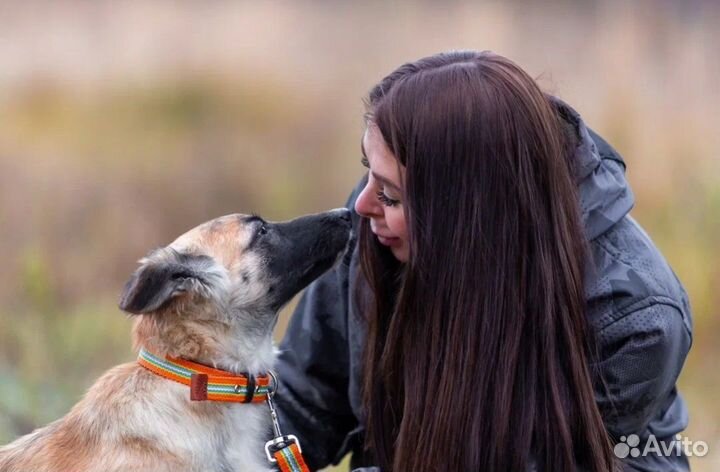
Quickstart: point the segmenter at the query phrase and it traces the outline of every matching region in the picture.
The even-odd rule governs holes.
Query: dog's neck
[[[138,350],[143,347],[159,355],[165,355],[188,360],[237,374],[244,372],[266,372],[272,369],[275,356],[275,351],[270,330],[252,330],[245,327],[206,320],[189,320],[166,322],[162,316],[148,315],[140,315],[133,325],[133,340],[135,349]]]

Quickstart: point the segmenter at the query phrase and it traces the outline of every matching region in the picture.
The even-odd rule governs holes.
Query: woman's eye
[[[400,203],[399,200],[393,199],[387,196],[382,190],[376,192],[379,201],[386,206],[390,207],[394,207]]]

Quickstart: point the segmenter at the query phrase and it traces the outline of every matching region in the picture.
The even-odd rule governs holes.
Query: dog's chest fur
[[[268,407],[264,404],[247,404],[208,402],[191,402],[188,409],[189,391],[187,387],[163,380],[167,387],[155,393],[154,405],[137,404],[131,408],[131,424],[140,424],[146,435],[175,455],[183,458],[188,467],[183,470],[205,470],[233,472],[270,470],[264,454],[264,440],[270,430],[270,425]]]

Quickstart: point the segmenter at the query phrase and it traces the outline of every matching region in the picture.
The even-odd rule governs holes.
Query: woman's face
[[[404,169],[395,158],[387,146],[377,126],[370,122],[362,139],[363,163],[369,170],[368,182],[358,197],[355,203],[355,209],[358,214],[370,219],[370,227],[380,243],[389,247],[395,257],[402,262],[408,262],[409,246],[403,203],[401,199],[403,194]]]

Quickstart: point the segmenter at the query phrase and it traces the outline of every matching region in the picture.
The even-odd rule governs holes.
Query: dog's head
[[[135,328],[136,344],[143,344],[150,338],[162,348],[179,355],[191,338],[201,345],[194,349],[207,349],[208,343],[237,342],[240,335],[245,343],[269,338],[279,309],[305,286],[332,266],[346,247],[351,229],[350,212],[344,208],[302,217],[286,222],[268,222],[257,216],[229,215],[204,223],[181,236],[167,247],[156,250],[140,261],[140,265],[126,284],[121,297],[120,308],[128,313],[144,315]]]

